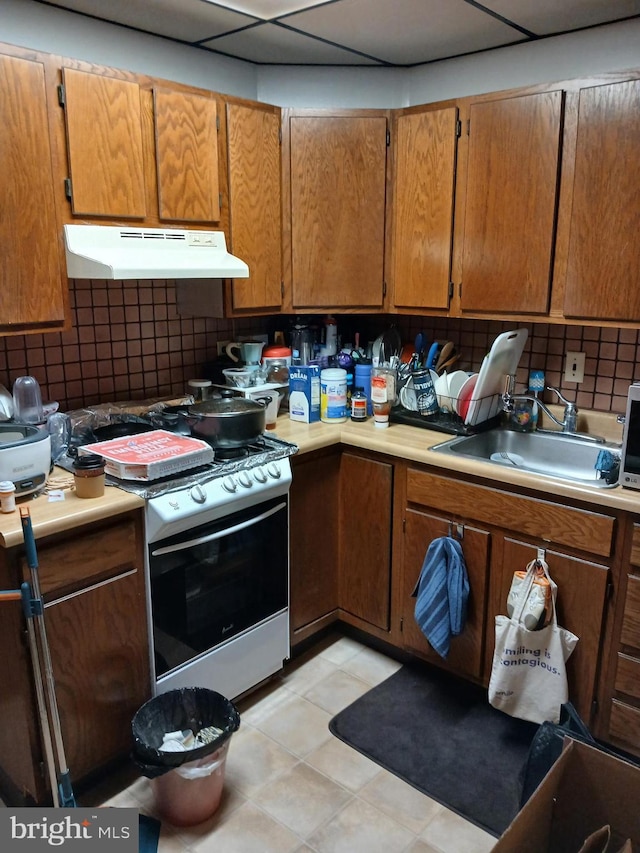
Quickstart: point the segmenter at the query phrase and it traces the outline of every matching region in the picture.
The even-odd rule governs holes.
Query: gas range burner
[[[241,471],[259,467],[274,461],[287,458],[298,453],[298,446],[271,435],[264,434],[255,441],[240,448],[216,449],[214,461],[206,465],[184,471],[180,474],[154,481],[146,482],[130,481],[107,477],[107,483],[136,494],[147,499],[205,484]],[[231,454],[226,453],[229,449]]]

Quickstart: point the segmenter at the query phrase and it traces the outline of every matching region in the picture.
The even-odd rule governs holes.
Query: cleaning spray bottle
[[[537,399],[540,392],[544,391],[545,381],[544,372],[539,370],[531,370],[529,376],[529,392],[534,394],[535,398]],[[532,423],[532,430],[537,429],[537,425],[539,412],[539,407],[536,401],[532,406],[532,415],[531,419]]]

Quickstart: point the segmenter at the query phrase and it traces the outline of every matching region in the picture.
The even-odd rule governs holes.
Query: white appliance
[[[96,225],[67,224],[63,226],[68,274],[70,278],[119,280],[128,279],[198,279],[249,278],[249,268],[245,262],[228,252],[224,232],[217,231],[139,228]]]
[[[31,425],[10,423],[1,423],[0,428],[0,481],[12,481],[16,488],[16,496],[20,497],[39,490],[44,486],[51,466],[51,448],[50,437],[47,431]]]
[[[147,546],[146,562],[151,664],[156,694],[187,686],[206,686],[233,700],[279,671],[289,656],[289,491],[292,477],[288,454],[293,447],[264,434],[246,456],[213,462],[206,472],[197,472],[171,484],[167,492],[147,497],[145,523]]]

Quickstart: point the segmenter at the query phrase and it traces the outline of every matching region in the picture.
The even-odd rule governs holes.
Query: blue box
[[[291,420],[312,423],[320,420],[320,367],[316,365],[290,366],[289,371],[289,415]]]

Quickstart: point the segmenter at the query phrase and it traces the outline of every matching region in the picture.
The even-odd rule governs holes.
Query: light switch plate
[[[569,382],[580,383],[584,381],[585,353],[581,352],[572,352],[568,351],[566,354],[564,377],[564,382]]]

